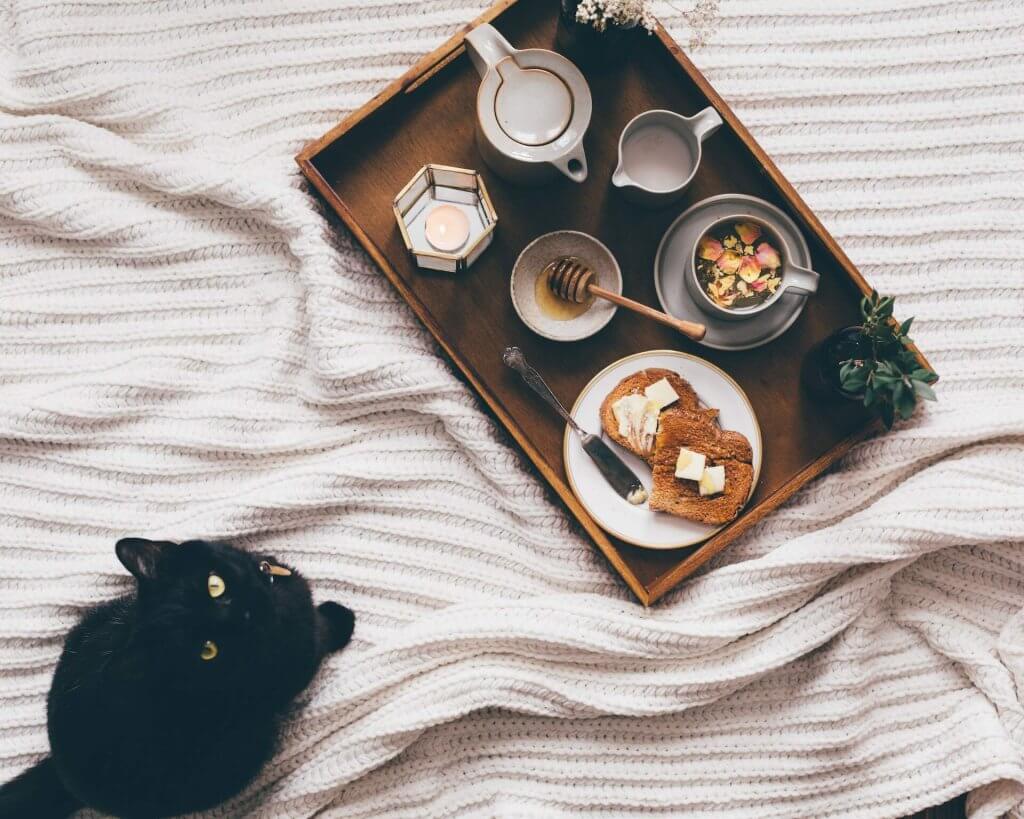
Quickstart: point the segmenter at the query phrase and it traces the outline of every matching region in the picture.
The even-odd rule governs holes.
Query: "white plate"
[[[632,355],[615,362],[597,374],[581,392],[570,413],[584,430],[597,433],[601,428],[600,407],[604,399],[622,379],[642,369],[661,368],[672,370],[690,383],[705,406],[718,408],[722,428],[742,433],[750,442],[753,454],[752,496],[758,481],[762,459],[762,439],[757,419],[748,398],[736,382],[718,367],[689,354],[667,350],[656,350]],[[665,513],[651,511],[646,504],[634,506],[616,494],[584,451],[577,436],[566,427],[563,452],[568,480],[577,498],[593,519],[605,530],[619,539],[637,546],[654,549],[672,549],[699,544],[724,527],[693,522]],[[623,449],[602,434],[605,440],[633,470],[650,493],[652,483],[651,470],[643,460]]]

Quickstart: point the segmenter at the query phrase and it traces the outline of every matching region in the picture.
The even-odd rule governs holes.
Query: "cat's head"
[[[269,556],[256,555],[222,543],[193,540],[180,543],[126,537],[116,544],[117,557],[138,581],[138,636],[161,676],[168,683],[207,689],[229,688],[244,680],[247,675],[271,671],[280,640],[295,639],[313,610],[309,589],[302,577]]]

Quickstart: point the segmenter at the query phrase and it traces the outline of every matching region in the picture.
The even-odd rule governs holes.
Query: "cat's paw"
[[[316,609],[321,619],[321,624],[326,633],[324,642],[327,651],[336,651],[348,644],[354,631],[355,617],[354,612],[342,605],[332,601],[328,601],[320,604]]]

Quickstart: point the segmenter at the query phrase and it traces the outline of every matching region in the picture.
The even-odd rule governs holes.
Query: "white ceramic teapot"
[[[482,24],[465,36],[467,53],[482,79],[477,96],[477,144],[482,156],[491,169],[509,181],[522,184],[541,184],[563,174],[575,182],[584,182],[588,172],[582,140],[591,119],[592,102],[589,88],[582,74],[572,63],[557,53],[542,49],[515,50],[492,25]]]

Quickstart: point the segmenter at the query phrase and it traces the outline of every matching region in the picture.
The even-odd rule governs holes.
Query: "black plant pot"
[[[824,399],[843,399],[855,401],[861,401],[864,393],[851,393],[842,389],[839,373],[842,363],[847,360],[865,358],[869,351],[868,344],[860,326],[851,326],[840,329],[820,342],[809,351],[804,361],[802,375],[805,386],[813,394]]]
[[[627,28],[610,24],[604,31],[598,31],[589,24],[577,21],[576,16],[579,0],[560,0],[560,10],[556,38],[559,49],[576,64],[583,68],[597,69],[603,67],[611,67],[621,63],[627,55],[642,28],[637,25]]]

